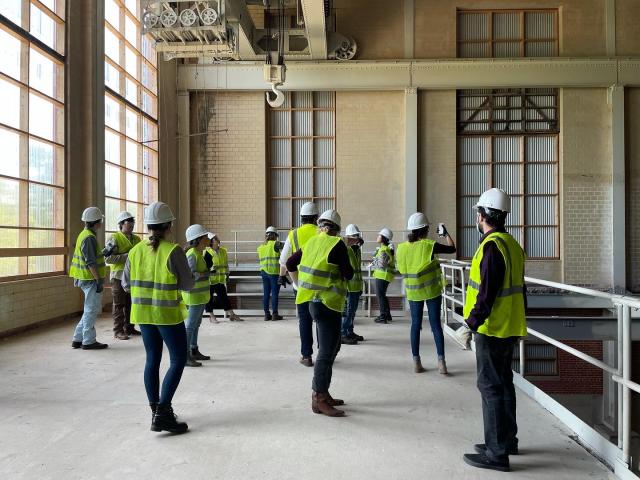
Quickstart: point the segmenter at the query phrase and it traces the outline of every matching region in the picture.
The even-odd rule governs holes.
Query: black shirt
[[[346,245],[343,241],[339,241],[331,250],[328,256],[329,263],[337,265],[343,278],[350,280],[353,278],[354,272],[350,262]],[[293,272],[297,271],[299,265],[302,257],[302,250],[299,250],[290,256],[286,263],[286,267],[289,272]]]

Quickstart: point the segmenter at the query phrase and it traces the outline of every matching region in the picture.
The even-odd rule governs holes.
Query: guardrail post
[[[237,235],[237,231],[234,231],[234,264],[237,268],[238,264],[238,258],[237,251],[238,253]]]
[[[526,366],[525,351],[525,344],[524,339],[520,338],[519,341],[519,364],[520,374],[524,379]]]
[[[616,367],[618,376],[623,377],[623,332],[623,305],[616,305],[617,315],[617,350]],[[623,443],[623,385],[616,381],[617,391],[617,434],[618,448],[622,449]]]
[[[623,305],[623,345],[622,378],[627,382],[631,381],[631,314],[629,305]],[[622,411],[623,417],[622,421],[623,425],[623,430],[622,434],[623,438],[622,446],[624,462],[629,466],[630,462],[630,439],[631,417],[631,392],[627,384],[623,384],[623,406]]]

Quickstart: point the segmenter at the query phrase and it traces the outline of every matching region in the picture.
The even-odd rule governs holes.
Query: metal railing
[[[615,367],[531,328],[527,328],[528,334],[542,340],[571,355],[598,368],[610,376],[617,385],[618,393],[617,415],[618,419],[618,440],[617,445],[620,456],[616,459],[606,458],[603,451],[599,453],[615,466],[614,460],[621,460],[630,472],[632,468],[632,459],[630,454],[631,440],[631,390],[640,393],[640,384],[631,381],[631,360],[632,350],[631,309],[640,310],[640,299],[622,295],[617,295],[590,289],[525,276],[525,284],[543,286],[592,297],[596,297],[608,300],[616,311],[617,331],[617,358]],[[448,283],[443,294],[443,303],[445,331],[460,344],[459,338],[449,323],[453,319],[459,324],[463,323],[463,317],[456,311],[456,307],[464,308],[467,280],[465,274],[471,268],[469,263],[457,261],[440,262],[443,273]],[[526,361],[524,343],[524,339],[519,339],[520,375],[524,378]]]

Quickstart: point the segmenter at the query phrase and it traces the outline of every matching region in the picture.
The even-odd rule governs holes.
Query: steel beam
[[[324,0],[301,0],[305,26],[306,35],[312,60],[325,60],[327,56],[326,23],[325,24]]]

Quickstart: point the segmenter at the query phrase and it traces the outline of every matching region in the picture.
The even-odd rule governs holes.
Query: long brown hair
[[[154,251],[157,251],[161,240],[163,240],[166,233],[171,227],[171,221],[166,223],[153,225],[147,225],[147,226],[151,233],[149,237],[149,244]]]
[[[411,231],[408,235],[407,237],[409,242],[412,243],[421,239],[426,238],[429,232],[429,227],[428,225],[420,229]]]

